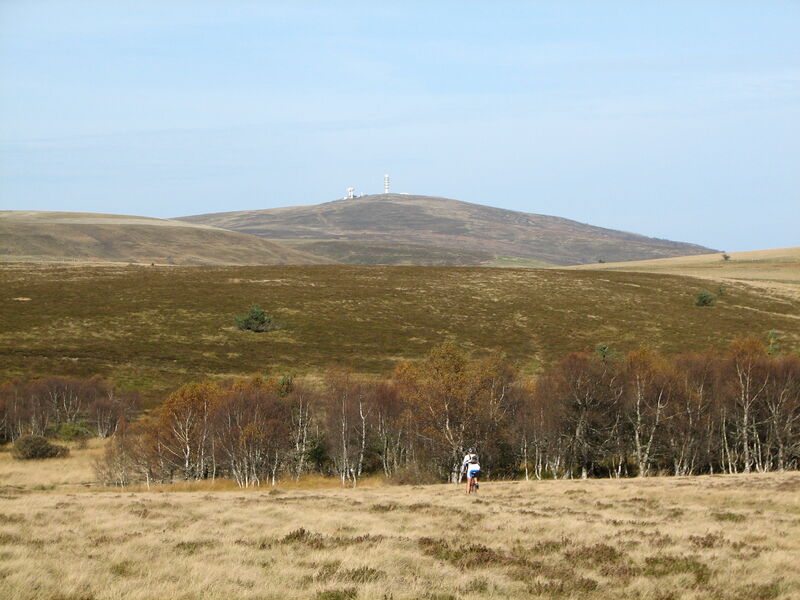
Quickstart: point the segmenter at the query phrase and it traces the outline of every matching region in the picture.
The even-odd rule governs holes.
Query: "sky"
[[[161,217],[321,203],[341,198],[349,185],[364,193],[381,193],[385,172],[392,177],[392,191],[439,196],[520,211],[559,216],[595,225],[732,251],[800,245],[800,2],[724,0],[679,2],[387,1],[91,1],[0,0],[0,210],[51,210],[114,213]]]

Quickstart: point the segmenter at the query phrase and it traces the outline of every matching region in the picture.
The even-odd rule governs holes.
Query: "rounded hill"
[[[520,266],[567,265],[660,258],[714,252],[710,249],[693,244],[652,238],[636,234],[597,227],[558,217],[520,212],[437,197],[401,194],[379,194],[339,200],[318,205],[220,213],[182,217],[183,221],[214,226],[255,235],[349,264],[382,264]]]

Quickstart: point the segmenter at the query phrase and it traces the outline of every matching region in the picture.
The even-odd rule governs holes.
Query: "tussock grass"
[[[208,489],[194,491],[102,489],[60,485],[45,491],[34,491],[39,475],[51,476],[44,460],[31,465],[25,482],[16,474],[18,486],[0,505],[0,597],[20,600],[47,598],[202,598],[206,599],[321,598],[460,598],[585,598],[591,600],[789,600],[800,596],[800,577],[795,564],[800,551],[800,473],[624,480],[485,482],[477,499],[452,485],[294,488]],[[90,447],[68,459],[80,464]],[[726,513],[744,516],[741,520],[715,518]],[[6,476],[8,463],[0,463],[0,480]]]

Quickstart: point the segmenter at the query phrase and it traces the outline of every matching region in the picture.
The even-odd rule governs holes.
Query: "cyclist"
[[[472,485],[474,485],[476,492],[479,486],[477,479],[480,473],[480,466],[478,456],[474,448],[470,448],[463,458],[461,473],[467,475],[467,482],[466,493],[469,494],[472,490]]]

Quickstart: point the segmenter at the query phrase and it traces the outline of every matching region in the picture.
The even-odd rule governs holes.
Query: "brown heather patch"
[[[565,558],[571,563],[581,563],[596,566],[614,563],[624,560],[625,554],[616,548],[602,543],[590,546],[581,546],[564,552]]]
[[[357,589],[351,586],[350,588],[332,589],[321,591],[316,594],[314,598],[317,600],[355,600],[358,596]]]
[[[550,554],[560,551],[571,543],[569,539],[563,538],[556,540],[544,540],[536,542],[531,549],[531,552],[534,556]]]
[[[725,537],[718,533],[710,533],[701,536],[695,535],[690,535],[688,539],[692,546],[699,549],[709,549],[723,546],[726,542]]]
[[[715,512],[712,512],[712,516],[715,520],[719,521],[728,522],[732,522],[737,523],[745,520],[746,516],[742,514],[726,511]]]
[[[703,563],[693,556],[667,555],[657,555],[645,558],[645,563],[643,571],[643,575],[654,577],[663,577],[671,575],[687,573],[693,575],[695,584],[705,584],[709,582],[711,575],[710,569]]]
[[[442,539],[424,537],[419,539],[419,546],[423,553],[439,560],[449,562],[460,569],[489,568],[496,566],[505,566],[526,563],[523,559],[516,558],[483,545],[471,543],[462,544],[450,543]]]

